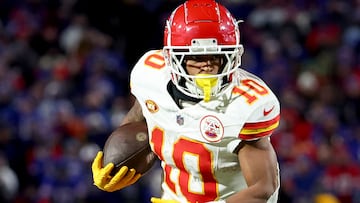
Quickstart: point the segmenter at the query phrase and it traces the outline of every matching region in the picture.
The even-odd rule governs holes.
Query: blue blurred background
[[[134,100],[129,94],[128,82],[129,72],[136,61],[146,50],[162,48],[164,22],[170,12],[184,1],[176,0],[0,0],[0,202],[35,203],[149,202],[150,195],[159,195],[160,173],[158,164],[136,184],[118,192],[110,193],[103,192],[93,186],[90,165],[97,151],[101,149],[108,135],[118,124]],[[223,0],[219,2],[226,6],[237,18],[246,21],[240,25],[242,41],[244,45],[243,68],[262,77],[274,91],[281,101],[282,117],[280,127],[271,138],[278,155],[281,171],[281,184],[280,203],[360,203],[360,0],[267,0]]]

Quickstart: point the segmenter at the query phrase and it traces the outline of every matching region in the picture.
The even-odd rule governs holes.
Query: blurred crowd
[[[120,122],[134,100],[129,94],[129,72],[139,57],[148,50],[162,48],[163,28],[165,20],[172,10],[183,1],[175,0],[0,0],[0,202],[35,203],[148,202],[151,195],[159,195],[159,168],[158,164],[136,184],[118,192],[110,193],[103,192],[93,186],[90,165],[97,151],[101,149],[108,135]],[[266,81],[280,99],[282,110],[280,127],[271,138],[278,155],[281,172],[281,184],[280,203],[360,203],[360,0],[218,0],[224,5],[239,19],[246,21],[240,24],[242,41],[245,47],[242,68],[258,75]]]

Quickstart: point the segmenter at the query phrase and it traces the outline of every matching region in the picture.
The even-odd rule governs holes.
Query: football
[[[134,168],[137,173],[144,174],[152,167],[156,160],[156,155],[151,151],[146,123],[142,121],[143,122],[136,122],[125,124],[115,129],[107,139],[104,145],[103,152],[103,167],[109,163],[114,163],[115,167],[111,173],[113,175],[123,166],[127,166],[129,169]]]

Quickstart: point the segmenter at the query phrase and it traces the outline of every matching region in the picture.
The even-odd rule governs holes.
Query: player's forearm
[[[266,203],[271,196],[275,191],[277,189],[274,189],[270,186],[261,186],[261,184],[257,185],[253,185],[246,189],[238,192],[226,199],[226,203],[237,203],[241,202],[252,203]]]
[[[227,203],[237,202],[258,203],[266,203],[267,201],[274,193],[277,189],[279,185],[278,168],[277,160],[275,152],[270,142],[266,137],[257,141],[248,142],[244,142],[239,151],[238,156],[242,172],[249,188],[245,189],[236,193],[227,199]]]

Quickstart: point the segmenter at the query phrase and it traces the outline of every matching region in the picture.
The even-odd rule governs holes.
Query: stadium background
[[[105,139],[122,118],[132,101],[128,89],[128,74],[137,59],[147,50],[162,48],[163,26],[166,18],[174,8],[182,2],[178,0],[110,0],[105,1],[85,0],[0,0],[0,202],[35,203],[148,202],[151,195],[159,195],[159,167],[155,168],[135,185],[118,192],[108,193],[98,190],[92,183],[90,164],[97,150],[103,146]],[[246,20],[240,26],[245,51],[242,67],[262,77],[274,91],[281,101],[282,111],[281,126],[271,138],[279,157],[281,171],[281,192],[279,202],[290,203],[329,202],[360,203],[360,14],[360,0],[268,0],[221,0],[238,19]]]

